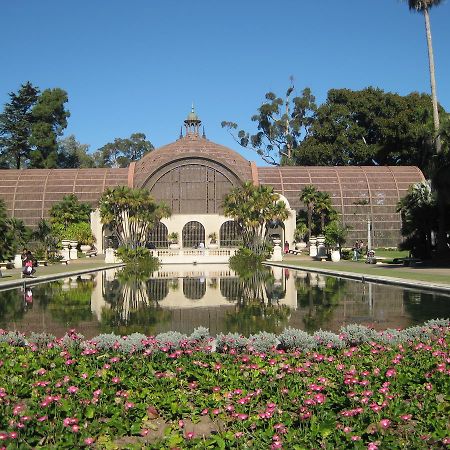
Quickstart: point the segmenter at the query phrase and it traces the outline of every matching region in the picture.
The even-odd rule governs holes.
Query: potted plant
[[[169,248],[173,249],[177,249],[180,248],[179,243],[179,234],[176,232],[171,232],[168,236],[169,244]]]
[[[308,232],[308,228],[306,224],[305,224],[301,222],[297,224],[294,234],[295,246],[296,249],[299,250],[306,248],[306,243],[304,240],[305,237]]]
[[[341,246],[345,243],[347,235],[348,230],[338,221],[331,221],[325,228],[325,242],[327,246],[331,248],[331,259],[334,263],[340,261],[341,257]]]
[[[217,236],[216,232],[213,232],[209,234],[208,237],[210,240],[209,244],[209,248],[218,248],[217,240]]]

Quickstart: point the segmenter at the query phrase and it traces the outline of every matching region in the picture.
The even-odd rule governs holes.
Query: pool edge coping
[[[79,269],[71,271],[63,272],[52,274],[39,276],[35,278],[20,278],[15,280],[7,281],[0,281],[0,291],[23,286],[23,285],[30,286],[42,283],[47,282],[53,281],[58,279],[70,277],[83,274],[96,272],[100,271],[124,266],[124,263],[117,263],[115,264],[102,265],[94,268],[84,269]]]
[[[263,264],[268,266],[286,268],[293,270],[297,270],[308,271],[317,273],[362,281],[368,281],[383,284],[392,284],[405,287],[414,288],[420,288],[426,290],[440,291],[441,292],[450,293],[450,285],[415,280],[411,280],[393,277],[383,276],[379,275],[363,274],[353,272],[349,272],[311,267],[307,266],[295,265],[287,263],[277,263],[270,261],[264,261]]]

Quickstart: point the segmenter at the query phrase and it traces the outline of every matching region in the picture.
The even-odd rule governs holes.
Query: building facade
[[[146,154],[141,160],[131,163],[128,168],[0,170],[0,197],[5,201],[9,215],[21,219],[30,227],[35,227],[41,218],[47,219],[52,204],[61,200],[65,195],[75,194],[80,201],[89,203],[95,209],[90,219],[99,252],[103,251],[105,231],[101,223],[97,207],[99,198],[106,188],[122,185],[133,187],[147,188],[157,201],[163,201],[172,209],[172,216],[162,222],[149,238],[158,247],[168,246],[168,233],[178,232],[182,247],[192,247],[203,241],[207,246],[210,233],[216,233],[220,246],[233,246],[238,241],[233,221],[223,215],[222,205],[225,195],[234,187],[239,186],[246,181],[272,186],[286,204],[291,213],[289,219],[280,227],[273,231],[292,244],[294,235],[297,211],[305,208],[298,196],[305,185],[314,185],[318,190],[328,192],[343,224],[349,227],[349,242],[359,239],[367,240],[367,219],[372,223],[372,245],[380,247],[394,247],[400,242],[401,219],[396,210],[397,203],[407,192],[410,185],[425,180],[418,167],[406,166],[375,166],[319,167],[311,166],[259,167],[231,149],[208,140],[200,131],[201,121],[192,110],[185,121],[185,129],[178,140]]]

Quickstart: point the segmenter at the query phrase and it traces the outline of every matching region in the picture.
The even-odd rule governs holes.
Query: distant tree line
[[[9,99],[0,115],[0,168],[79,168],[102,167],[127,167],[131,161],[139,160],[144,154],[153,149],[153,145],[148,141],[144,133],[134,133],[128,138],[117,138],[112,142],[105,145],[93,153],[89,153],[89,145],[79,143],[73,135],[65,138],[61,137],[71,113],[64,107],[68,100],[67,92],[59,88],[49,89],[42,91],[28,82],[20,86],[19,91],[9,93]]]
[[[253,133],[240,129],[236,123],[227,121],[222,122],[222,127],[229,129],[236,141],[243,147],[253,149],[269,164],[278,165],[416,165],[427,175],[430,173],[432,157],[435,153],[433,111],[431,99],[428,94],[411,93],[405,96],[370,87],[357,91],[346,89],[331,89],[328,93],[326,101],[318,107],[309,88],[305,88],[299,96],[293,96],[294,88],[290,86],[283,98],[272,92],[266,93],[264,101],[251,118],[256,124],[257,130]],[[440,136],[444,152],[449,152],[450,116],[439,104],[441,128]]]

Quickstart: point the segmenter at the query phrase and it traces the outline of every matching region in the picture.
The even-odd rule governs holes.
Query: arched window
[[[242,243],[242,238],[239,226],[235,221],[227,221],[222,224],[220,228],[220,247],[239,247]]]
[[[158,222],[152,230],[148,233],[147,242],[147,246],[153,246],[156,248],[167,248],[169,243],[168,242],[168,230],[166,226],[162,223]]]
[[[182,235],[182,245],[185,249],[187,247],[196,248],[201,242],[205,244],[205,230],[203,226],[200,222],[192,221],[186,224],[183,228]]]
[[[183,283],[183,292],[185,297],[192,300],[198,300],[202,298],[205,294],[206,288],[205,278],[184,278]]]

